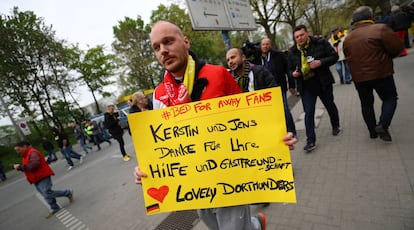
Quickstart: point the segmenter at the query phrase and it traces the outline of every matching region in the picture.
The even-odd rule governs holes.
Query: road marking
[[[75,230],[76,228],[82,224],[82,222],[77,222],[74,226],[69,229],[71,230]]]
[[[69,229],[71,230],[89,230],[89,228],[80,220],[71,214],[67,209],[63,208],[61,208],[55,215],[55,216],[68,230],[71,225],[76,224]],[[36,195],[36,196],[49,210],[49,206],[41,194],[37,192]],[[61,207],[59,204],[58,205]]]
[[[73,215],[67,210],[65,208],[61,208],[61,209],[55,216],[68,230],[70,226],[73,226],[69,229],[72,230],[83,230],[81,229],[89,230],[89,228],[80,220]]]

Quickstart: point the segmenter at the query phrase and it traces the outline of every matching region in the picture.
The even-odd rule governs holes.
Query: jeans
[[[78,141],[78,142],[81,147],[84,151],[85,153],[89,153],[88,149],[90,149],[90,147],[85,143],[85,139],[83,137],[76,140]]]
[[[52,212],[53,211],[58,211],[60,208],[58,204],[56,202],[56,197],[67,197],[72,194],[70,190],[52,190],[52,182],[50,177],[46,177],[40,181],[35,184],[36,189],[44,198],[49,205]]]
[[[233,229],[242,230],[260,230],[261,228],[256,218],[250,216],[250,205],[241,205],[239,206],[233,206],[229,207],[217,208],[204,209],[198,210],[198,214],[201,220],[205,223],[208,228],[212,230],[235,230]]]
[[[48,151],[48,157],[50,161],[53,161],[58,159],[56,155],[56,153],[54,149],[50,149],[46,151]]]
[[[72,146],[70,145],[65,148],[62,148],[60,149],[62,154],[63,154],[68,164],[68,165],[72,166],[74,165],[72,160],[70,159],[73,158],[77,159],[79,160],[82,156],[76,152],[72,150]]]
[[[338,73],[341,83],[348,82],[350,82],[351,79],[349,67],[347,60],[341,60],[343,61],[338,61],[336,64],[336,69]]]
[[[361,103],[361,107],[363,118],[365,122],[370,133],[375,133],[376,119],[374,108],[374,98],[373,91],[375,90],[378,95],[382,101],[381,114],[379,118],[379,122],[383,129],[388,129],[390,125],[397,106],[398,97],[394,80],[392,75],[385,78],[372,80],[364,82],[355,82],[355,86],[360,98]]]
[[[284,110],[286,122],[287,131],[290,132],[292,132],[295,136],[296,134],[296,129],[292,114],[291,113],[288,104],[287,99],[286,92],[282,90],[282,95],[284,107]]]
[[[315,124],[314,120],[315,114],[315,108],[317,97],[319,97],[326,109],[330,117],[330,121],[333,129],[340,128],[338,110],[334,102],[333,89],[332,85],[328,85],[325,89],[321,89],[319,95],[312,94],[312,92],[305,88],[303,90],[301,95],[302,101],[303,106],[305,114],[305,124],[307,139],[307,144],[316,143]]]

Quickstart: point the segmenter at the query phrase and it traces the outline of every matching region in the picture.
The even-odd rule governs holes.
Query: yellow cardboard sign
[[[149,176],[142,179],[142,186],[147,214],[152,214],[172,211],[230,206],[263,202],[286,202],[295,203],[296,199],[291,160],[289,150],[282,140],[286,132],[281,92],[279,87],[201,101],[157,110],[131,114],[128,116],[139,167]]]

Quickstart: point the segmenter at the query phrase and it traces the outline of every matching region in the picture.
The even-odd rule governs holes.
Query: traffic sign
[[[255,20],[254,20],[250,5],[248,0],[187,0],[188,7],[192,24],[193,30],[256,30]]]

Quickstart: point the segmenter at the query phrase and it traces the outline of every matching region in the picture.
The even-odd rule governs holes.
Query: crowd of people
[[[336,63],[340,83],[347,84],[353,82],[360,98],[361,104],[362,116],[367,126],[370,138],[380,138],[389,143],[392,139],[388,130],[397,104],[397,93],[393,77],[393,58],[402,54],[404,47],[403,39],[386,24],[375,24],[373,11],[370,7],[364,6],[354,10],[352,21],[352,32],[337,27],[333,28],[330,39],[316,38],[310,35],[306,26],[302,25],[293,28],[293,36],[295,43],[286,53],[273,49],[269,38],[264,38],[260,44],[260,54],[251,61],[240,47],[227,50],[226,59],[229,70],[222,66],[209,64],[199,59],[190,49],[190,41],[176,24],[165,21],[160,21],[154,24],[150,33],[151,46],[158,61],[165,69],[163,81],[154,89],[152,101],[141,92],[134,93],[128,102],[130,107],[130,113],[140,112],[245,92],[280,86],[282,90],[282,95],[287,131],[283,141],[290,149],[294,149],[297,134],[295,124],[287,102],[287,91],[294,95],[299,93],[305,114],[306,144],[303,149],[308,153],[316,149],[316,137],[314,120],[316,103],[318,96],[328,112],[332,129],[332,135],[337,136],[342,132],[338,110],[334,100],[333,86],[335,80],[329,68]],[[33,148],[26,142],[19,142],[15,147],[23,158],[22,164],[14,164],[14,168],[24,172],[29,182],[34,184],[50,205],[52,216],[57,210],[55,197],[66,196],[73,202],[73,190],[52,191],[50,177],[54,174],[47,163],[57,160],[53,145],[48,140],[44,140],[43,146],[49,155],[46,161],[39,158],[39,151]],[[200,218],[209,229],[266,229],[266,216],[262,213],[251,216],[249,204],[229,207],[197,210]],[[97,122],[87,120],[83,126],[75,122],[71,123],[75,137],[86,155],[93,149],[84,140],[89,138],[100,151],[100,143],[104,141],[112,143]],[[115,105],[108,105],[103,122],[105,128],[109,130],[110,136],[118,142],[123,159],[129,162],[130,156],[125,152],[122,128],[119,125],[120,115],[115,112]],[[84,156],[74,151],[67,135],[60,128],[53,129],[60,151],[67,161],[69,171],[73,166],[72,157],[82,163]],[[378,123],[373,107],[373,93],[375,89],[383,103]],[[140,184],[147,174],[137,166],[134,172],[136,183]]]

